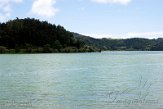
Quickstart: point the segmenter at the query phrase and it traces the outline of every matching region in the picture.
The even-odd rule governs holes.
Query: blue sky
[[[155,38],[159,37],[163,37],[163,0],[0,0],[0,21],[3,22],[17,17],[22,18],[29,17],[33,18],[37,18],[41,20],[45,20],[51,23],[63,25],[67,30],[80,33],[86,35],[88,35],[99,38],[104,37],[119,38],[138,37]]]

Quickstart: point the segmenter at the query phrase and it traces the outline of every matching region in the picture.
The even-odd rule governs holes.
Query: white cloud
[[[11,6],[16,3],[20,3],[24,0],[0,0],[0,20],[3,21],[4,20],[11,15],[12,9],[11,11]]]
[[[131,38],[147,38],[151,39],[156,38],[163,38],[163,32],[143,32],[145,33],[141,32],[143,33],[129,32],[131,33],[127,33],[115,34],[91,34],[89,33],[84,35],[90,36],[96,38],[113,38],[117,39],[122,38],[122,39]]]
[[[148,32],[140,33],[130,32],[132,33],[127,33],[126,35],[127,39],[129,37],[133,37],[146,38],[151,38],[149,39],[154,38],[158,38],[163,37],[163,32]]]
[[[48,17],[46,18],[53,17],[54,17],[58,11],[58,9],[56,9],[54,5],[56,4],[56,0],[34,0],[31,11],[33,15],[34,14],[35,14],[42,17]]]
[[[131,0],[93,0],[91,1],[103,4],[121,4],[125,5],[131,2]]]

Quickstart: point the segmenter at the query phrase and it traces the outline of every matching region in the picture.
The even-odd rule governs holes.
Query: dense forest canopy
[[[39,52],[36,50],[40,50],[40,52],[55,52],[56,50],[59,52],[62,50],[63,53],[65,49],[70,51],[70,49],[76,50],[80,50],[84,47],[84,42],[80,41],[76,38],[74,37],[72,33],[68,31],[63,27],[59,25],[51,24],[45,21],[40,21],[36,19],[27,18],[23,19],[21,19],[17,18],[17,19],[9,21],[5,23],[0,23],[0,43],[1,49],[3,48],[19,50],[25,50],[28,52],[33,52],[30,50],[35,50],[35,52]]]
[[[56,43],[60,43],[63,46],[73,46],[77,43],[72,34],[64,29],[63,27],[59,25],[57,26],[53,24],[53,25],[45,21],[42,22],[38,20],[34,19],[27,18],[25,19],[18,19],[18,18],[15,20],[9,21],[5,23],[1,23],[0,26],[0,35],[1,37],[0,44],[8,47],[9,48],[14,48],[17,46],[25,46],[25,44],[30,44],[34,46],[42,46],[48,44],[50,44],[52,47],[54,44],[54,47]]]

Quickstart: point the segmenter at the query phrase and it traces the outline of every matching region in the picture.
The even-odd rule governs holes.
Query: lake
[[[163,109],[163,52],[139,52],[134,51],[132,52],[113,52],[91,53],[81,53],[59,54],[1,54],[0,57],[0,109]]]

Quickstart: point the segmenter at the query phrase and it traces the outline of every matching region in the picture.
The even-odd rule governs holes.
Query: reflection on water
[[[71,54],[26,54],[4,55],[0,55],[0,109],[101,109],[162,109],[163,107],[163,52],[104,52],[100,53]]]

